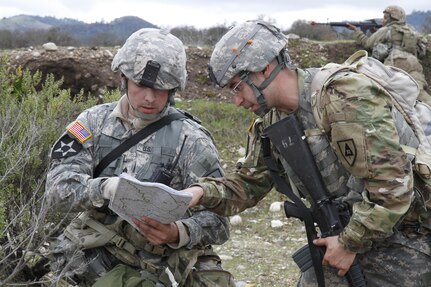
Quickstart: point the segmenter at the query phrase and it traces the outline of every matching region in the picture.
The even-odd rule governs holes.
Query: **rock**
[[[246,149],[243,147],[239,147],[241,148],[238,148],[237,152],[240,157],[244,157],[245,155]]]
[[[220,254],[219,257],[222,258],[220,259],[224,261],[225,260],[231,260],[234,258],[232,256],[223,254]]]
[[[271,227],[275,229],[277,228],[281,228],[284,224],[279,220],[272,220],[271,223]]]
[[[272,202],[269,208],[270,213],[271,212],[277,212],[281,211],[283,204],[283,202]]]
[[[233,225],[233,226],[242,224],[242,219],[240,215],[235,215],[231,217],[230,220],[230,224]]]
[[[49,42],[42,45],[42,47],[47,51],[57,51],[58,49],[57,45],[56,44],[52,42]]]

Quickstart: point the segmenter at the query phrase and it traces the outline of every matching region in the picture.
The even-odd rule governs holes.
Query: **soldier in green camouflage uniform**
[[[420,56],[425,56],[426,52],[427,39],[421,35],[412,27],[406,23],[406,17],[405,12],[401,7],[392,5],[386,8],[383,12],[383,26],[370,36],[365,35],[362,31],[353,25],[349,25],[349,28],[353,30],[358,43],[367,49],[372,50],[372,56],[384,63],[404,70],[410,74],[418,83],[420,87],[420,93],[418,99],[426,103],[431,106],[431,97],[428,92],[429,88],[424,75],[422,66],[417,57]]]
[[[299,69],[292,64],[287,49],[287,39],[274,25],[261,21],[248,21],[227,32],[216,45],[210,60],[209,70],[211,78],[217,85],[231,89],[234,104],[254,112],[259,116],[249,130],[248,149],[245,158],[240,161],[236,172],[217,179],[205,178],[184,191],[193,193],[192,205],[199,203],[219,214],[233,215],[257,204],[274,187],[274,182],[262,156],[261,136],[265,128],[292,113],[297,117],[306,134],[306,138],[327,189],[337,200],[349,204],[352,216],[340,235],[317,239],[314,244],[327,247],[323,261],[326,284],[332,286],[347,286],[347,282],[343,275],[347,272],[355,257],[359,258],[370,286],[430,286],[431,266],[429,193],[431,188],[415,177],[410,160],[401,148],[401,144],[415,146],[416,139],[410,127],[402,120],[396,122],[393,117],[396,111],[387,92],[363,74],[343,72],[324,84],[320,105],[316,108],[321,110],[324,131],[319,129],[313,110],[310,84],[318,69]],[[275,148],[271,151],[284,171],[282,175],[295,191],[307,198],[307,193],[302,184]],[[316,278],[312,267],[302,274],[299,286],[315,286]]]
[[[212,251],[211,244],[223,244],[229,237],[229,224],[226,218],[208,211],[201,207],[194,208],[181,220],[167,225],[147,217],[141,218],[144,223],[137,221],[139,232],[129,224],[110,212],[107,204],[114,194],[119,175],[124,172],[142,181],[158,181],[156,175],[163,167],[172,173],[171,187],[177,189],[185,188],[202,176],[219,177],[223,175],[217,151],[210,134],[190,115],[173,121],[130,148],[105,168],[98,177],[94,177],[94,169],[108,153],[143,128],[169,114],[184,113],[170,104],[177,89],[183,90],[186,83],[186,56],[182,41],[165,31],[157,29],[141,29],[130,36],[115,56],[112,63],[112,70],[121,72],[122,88],[125,93],[119,101],[95,106],[81,113],[75,121],[71,123],[52,149],[51,156],[52,160],[47,178],[46,194],[52,206],[63,212],[81,212],[52,245],[52,265],[57,281],[62,277],[78,282],[80,286],[90,286],[100,277],[94,286],[232,286],[231,274],[221,269],[221,259]]]

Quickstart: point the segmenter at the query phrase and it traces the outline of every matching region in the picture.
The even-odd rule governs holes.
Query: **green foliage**
[[[203,29],[198,29],[192,26],[181,26],[172,28],[169,32],[177,37],[186,45],[210,46],[214,46],[218,41],[228,30],[227,25],[219,25],[214,27]]]
[[[208,129],[212,134],[214,138],[222,159],[229,165],[233,164],[239,157],[237,149],[240,147],[245,147],[247,138],[247,130],[252,121],[256,116],[251,112],[242,108],[239,108],[230,103],[217,102],[213,101],[208,101],[200,99],[189,101],[179,102],[175,105],[179,108],[186,110],[196,116],[202,121],[202,125]]]
[[[75,117],[77,112],[88,106],[95,104],[95,100],[81,101],[82,94],[72,100],[69,91],[60,89],[62,81],[56,81],[53,75],[48,75],[42,85],[42,90],[36,91],[35,87],[41,83],[42,76],[39,72],[32,74],[28,71],[20,68],[12,70],[8,67],[6,58],[0,58],[0,158],[3,158],[0,162],[0,237],[5,230],[6,224],[11,223],[19,215],[24,216],[22,208],[28,205],[29,201],[35,196],[35,192],[43,193],[43,184],[48,161],[48,154],[51,146],[63,131],[66,124]],[[13,233],[20,233],[29,222],[20,221]],[[29,215],[20,219],[31,219]]]

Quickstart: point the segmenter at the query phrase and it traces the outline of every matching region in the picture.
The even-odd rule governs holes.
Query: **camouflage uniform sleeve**
[[[340,236],[340,242],[349,250],[360,253],[369,249],[373,241],[386,238],[390,236],[395,225],[407,211],[411,203],[413,188],[413,177],[411,164],[400,146],[397,131],[391,113],[392,106],[390,98],[383,90],[364,75],[353,73],[346,74],[342,73],[334,78],[322,95],[322,102],[324,126],[330,127],[328,132],[332,145],[345,168],[355,177],[362,178],[365,184],[365,189],[362,194],[363,199],[353,205],[353,213],[349,223]]]
[[[258,121],[252,125],[249,131],[249,148],[246,156],[243,162],[235,173],[229,175],[222,178],[202,178],[197,185],[201,186],[204,191],[204,195],[201,201],[202,204],[214,212],[227,216],[237,214],[244,210],[257,204],[273,187],[273,182],[270,174],[265,165],[261,154],[260,141],[260,125],[262,122]]]
[[[194,131],[194,135],[190,135],[185,144],[186,145],[183,151],[183,158],[180,162],[183,178],[182,186],[188,186],[197,181],[199,177],[209,174],[216,176],[222,176],[223,172],[219,160],[218,152],[211,139],[199,131]],[[192,216],[181,221],[186,228],[190,239],[186,247],[190,249],[215,244],[221,244],[227,241],[230,235],[229,230],[229,223],[227,218],[206,210],[202,206],[192,210]]]
[[[65,155],[59,158],[51,158],[50,168],[47,175],[46,188],[46,195],[51,205],[58,210],[65,212],[73,212],[96,208],[102,206],[104,202],[99,189],[100,185],[104,178],[93,178],[93,171],[94,167],[93,156],[93,137],[82,143],[72,136],[71,137],[76,143],[81,145],[79,151],[70,156]],[[96,127],[100,126],[98,117],[92,116],[92,109],[85,111],[78,116],[78,120],[86,126],[93,135],[95,131],[92,127]],[[66,132],[64,135],[68,136]]]
[[[358,29],[358,30],[354,31],[355,39],[356,37],[356,42],[365,48],[365,49],[370,50],[377,44],[380,43],[385,43],[388,31],[388,27],[383,27],[379,29],[369,37],[365,35],[362,31]]]

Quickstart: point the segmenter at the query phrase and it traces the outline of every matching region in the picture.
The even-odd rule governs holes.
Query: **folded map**
[[[147,216],[165,224],[181,219],[187,211],[188,205],[192,198],[192,195],[185,192],[181,192],[163,184],[151,182],[142,182],[127,174],[124,173],[119,176],[119,180],[115,194],[110,201],[109,208],[136,228],[138,227],[133,223],[132,218],[140,219],[143,216]]]

